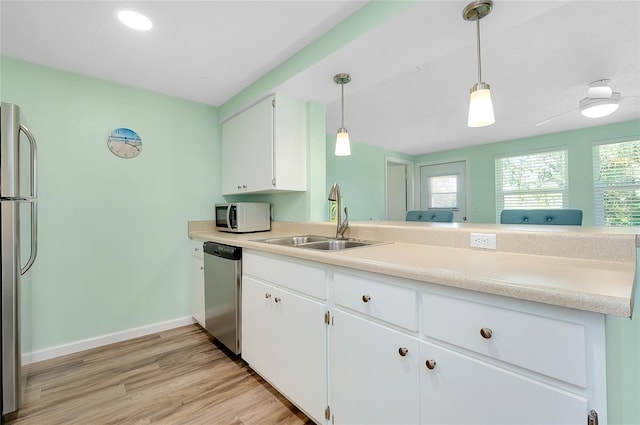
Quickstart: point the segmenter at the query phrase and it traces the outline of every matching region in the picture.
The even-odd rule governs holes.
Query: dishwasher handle
[[[231,260],[241,260],[242,256],[242,248],[218,243],[216,242],[208,241],[203,244],[204,253],[218,257]]]

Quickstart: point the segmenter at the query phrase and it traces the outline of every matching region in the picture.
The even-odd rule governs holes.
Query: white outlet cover
[[[497,245],[496,242],[496,234],[474,233],[470,233],[470,247],[474,248],[489,249],[495,250]]]

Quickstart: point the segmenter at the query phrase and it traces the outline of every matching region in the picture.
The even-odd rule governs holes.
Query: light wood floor
[[[11,419],[6,425],[61,425],[151,424],[222,425],[313,424],[310,420],[255,373],[238,357],[223,351],[211,342],[207,334],[197,324],[175,329],[30,365],[25,399],[17,417]]]

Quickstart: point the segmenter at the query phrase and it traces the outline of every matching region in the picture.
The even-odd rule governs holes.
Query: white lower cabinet
[[[419,400],[418,396],[419,378],[418,368],[419,346],[417,339],[397,331],[354,315],[336,308],[334,311],[331,344],[330,382],[332,423],[339,424],[417,424],[419,420]]]
[[[598,412],[599,425],[607,424],[604,340],[604,316],[596,314],[330,266],[276,256],[251,254],[243,281],[243,356],[255,370],[319,424],[585,424],[592,409]],[[321,318],[328,309],[330,319],[326,325]],[[324,296],[319,282],[324,282],[327,292]]]
[[[428,342],[420,342],[420,408],[422,424],[539,424],[554,425],[585,424],[588,410],[588,400],[580,396],[528,378],[482,361]]]
[[[326,302],[284,288],[280,285],[268,283],[251,276],[244,275],[242,283],[242,356],[253,369],[316,422],[323,423],[327,403],[327,326],[324,320],[326,309]],[[286,274],[286,268],[279,267],[277,260],[267,274],[278,270]]]
[[[203,327],[205,327],[205,312],[204,289],[204,271],[203,242],[194,240],[192,243],[192,275],[191,279],[192,285],[192,317]]]

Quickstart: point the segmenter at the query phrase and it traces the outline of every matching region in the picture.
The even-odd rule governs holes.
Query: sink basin
[[[309,243],[321,241],[326,241],[331,238],[321,236],[309,235],[305,235],[301,236],[297,236],[276,238],[264,239],[258,241],[272,244],[288,246],[297,246]]]
[[[380,244],[384,242],[349,239],[338,239],[329,237],[312,235],[304,235],[300,236],[294,236],[256,240],[256,241],[261,242],[278,245],[304,248],[327,251],[333,251],[367,246]]]
[[[338,240],[334,239],[332,240],[328,240],[308,243],[301,246],[303,248],[307,248],[311,249],[332,251],[358,247],[367,246],[379,243],[379,242],[366,241],[350,240]]]

